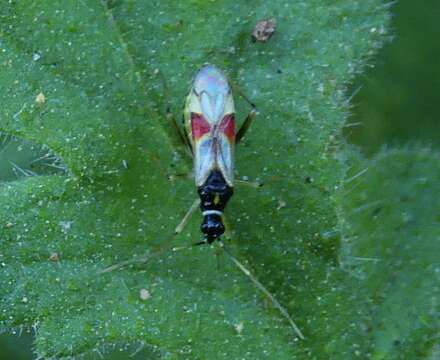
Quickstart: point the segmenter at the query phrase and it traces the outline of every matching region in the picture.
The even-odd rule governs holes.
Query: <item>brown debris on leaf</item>
[[[50,254],[50,258],[49,259],[54,262],[58,262],[60,261],[60,257],[58,253],[57,252],[53,252]]]
[[[260,42],[264,42],[268,41],[275,31],[277,23],[275,18],[268,18],[270,19],[265,19],[258,22],[255,27],[252,33],[252,41],[255,42],[259,41]]]

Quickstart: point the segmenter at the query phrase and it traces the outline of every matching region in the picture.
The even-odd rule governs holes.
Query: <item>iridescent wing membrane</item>
[[[197,73],[185,103],[184,115],[186,132],[191,135],[190,140],[193,149],[195,180],[197,186],[202,186],[212,171],[219,170],[229,186],[233,187],[233,174],[235,135],[235,112],[232,92],[226,77],[219,69],[211,65],[206,65]]]

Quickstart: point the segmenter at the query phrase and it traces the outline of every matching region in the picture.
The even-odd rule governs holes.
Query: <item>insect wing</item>
[[[193,85],[187,98],[184,112],[186,131],[191,134],[191,141],[193,149],[195,180],[197,186],[201,186],[213,170],[220,170],[229,186],[233,186],[233,158],[235,139],[234,103],[230,87],[224,74],[214,66],[206,65],[196,75]]]
[[[234,163],[234,156],[235,134],[235,117],[233,113],[225,115],[221,122],[216,135],[216,144],[217,148],[215,152],[215,157],[217,166],[222,173],[227,183],[231,186],[233,185],[234,169],[233,165]]]
[[[206,180],[210,173],[215,167],[215,150],[213,138],[211,135],[212,128],[210,123],[206,120],[202,114],[192,113],[191,116],[191,128],[193,148],[195,181],[198,186],[201,186]]]

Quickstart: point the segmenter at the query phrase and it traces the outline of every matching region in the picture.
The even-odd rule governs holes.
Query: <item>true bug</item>
[[[199,196],[176,229],[176,234],[181,231],[193,212],[200,206],[204,218],[200,228],[206,240],[193,244],[198,245],[206,243],[210,244],[216,240],[220,240],[220,236],[224,233],[225,229],[222,219],[225,206],[233,194],[234,178],[234,147],[242,139],[256,115],[256,106],[241,93],[242,97],[253,107],[236,133],[235,128],[235,108],[231,85],[224,73],[212,65],[205,65],[196,73],[185,102],[184,111],[184,134],[180,134],[190,149],[193,156],[195,182]],[[286,310],[246,267],[225,248],[223,242],[219,241],[226,253],[238,268],[246,274],[257,287],[270,298],[272,302],[289,322],[299,337],[303,339],[303,335]],[[175,122],[175,128],[179,128]]]
[[[204,235],[204,241],[197,242],[193,245],[212,244],[216,239],[232,261],[271,301],[288,321],[299,337],[303,339],[303,335],[286,310],[256,277],[235,257],[225,247],[219,237],[226,231],[222,220],[223,212],[228,201],[233,194],[234,180],[234,147],[243,137],[256,115],[255,105],[242,94],[243,98],[253,107],[236,133],[235,128],[235,109],[231,86],[225,74],[213,65],[205,65],[197,72],[185,101],[183,133],[173,116],[169,116],[178,132],[180,138],[188,147],[193,157],[195,182],[199,198],[193,204],[179,225],[175,228],[175,234],[180,233],[193,213],[200,206],[203,217],[201,230]],[[151,255],[146,257],[122,262],[101,271],[108,272],[135,262],[145,262],[151,259]],[[173,248],[173,250],[184,249],[188,247]],[[164,250],[154,254],[163,254]]]
[[[234,150],[235,146],[245,134],[256,114],[255,105],[245,98],[253,108],[248,115],[237,133],[235,127],[235,109],[231,86],[225,74],[213,65],[205,65],[197,73],[193,81],[185,102],[184,113],[184,137],[192,153],[194,162],[194,176],[198,194],[200,199],[195,202],[182,222],[176,229],[176,233],[180,232],[194,210],[200,205],[203,217],[201,229],[207,243],[211,243],[217,239],[224,233],[225,229],[222,218],[225,207],[228,201],[233,194],[234,182]]]

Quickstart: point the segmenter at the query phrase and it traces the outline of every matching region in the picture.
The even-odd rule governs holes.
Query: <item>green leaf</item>
[[[101,1],[24,1],[7,3],[0,11],[1,95],[0,130],[51,147],[62,159],[72,175],[32,177],[0,186],[0,245],[2,310],[0,317],[3,329],[23,326],[36,328],[36,351],[40,356],[62,358],[90,351],[100,351],[113,344],[134,344],[154,349],[154,356],[168,358],[259,358],[291,359],[298,355],[320,358],[339,355],[349,357],[356,350],[351,329],[357,309],[347,283],[355,284],[337,265],[338,238],[332,197],[346,170],[338,157],[340,147],[339,134],[346,116],[345,86],[383,41],[388,12],[380,0],[358,1],[244,2],[226,1],[194,1]],[[261,181],[266,185],[258,190],[238,186],[227,212],[232,238],[231,251],[246,264],[288,310],[307,338],[300,342],[283,317],[225,256],[215,257],[215,249],[205,246],[180,251],[160,253],[147,263],[135,263],[105,274],[100,271],[116,263],[141,257],[172,245],[183,246],[199,240],[199,220],[196,216],[178,238],[171,234],[196,196],[193,181],[178,174],[190,171],[191,161],[179,145],[164,111],[169,107],[177,116],[194,72],[206,61],[223,68],[257,105],[260,115],[237,151],[237,176]],[[272,16],[278,20],[277,32],[267,43],[251,43],[250,34],[257,21]],[[237,95],[237,113],[243,118],[250,109]]]
[[[408,150],[398,150],[384,151],[371,161],[360,162],[352,170],[354,176],[341,194],[342,216],[344,220],[344,234],[342,264],[359,279],[358,293],[359,299],[365,299],[358,304],[366,310],[361,320],[364,334],[369,343],[366,351],[372,359],[424,359],[435,358],[434,352],[438,352],[438,337],[440,326],[440,306],[438,300],[440,296],[440,271],[438,257],[440,250],[439,238],[440,234],[440,173],[439,154],[426,149],[413,148]]]

